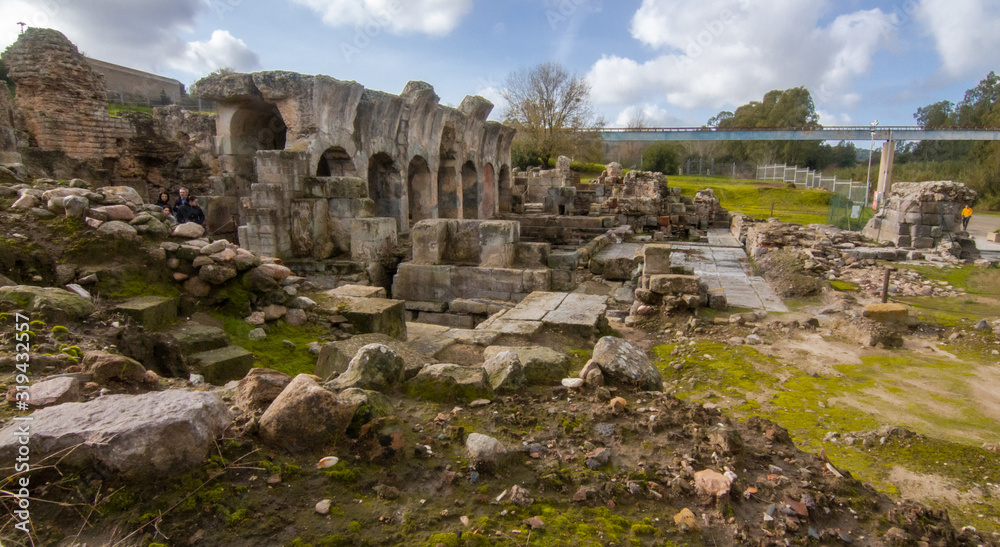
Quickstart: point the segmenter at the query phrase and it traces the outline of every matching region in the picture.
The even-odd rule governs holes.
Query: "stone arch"
[[[322,177],[335,176],[355,176],[357,175],[355,166],[351,157],[343,147],[335,146],[331,146],[324,151],[318,162],[316,170],[316,176]]]
[[[409,201],[409,219],[411,223],[433,217],[433,199],[431,183],[431,173],[426,159],[419,155],[413,157],[408,167],[407,180],[407,185]]]
[[[287,128],[278,108],[274,103],[264,102],[257,102],[244,105],[238,108],[231,118],[229,130],[233,155],[253,155],[259,150],[281,150],[285,148],[287,133]]]
[[[481,187],[475,165],[472,161],[468,161],[463,165],[461,175],[462,197],[462,205],[463,219],[475,219],[479,218],[479,205],[481,201]]]
[[[438,173],[438,218],[459,218],[459,187],[458,174],[456,168],[456,133],[453,127],[446,125],[442,132],[439,156],[440,162]]]
[[[482,171],[481,194],[481,201],[479,208],[480,218],[488,219],[496,217],[497,207],[497,184],[494,167],[491,163],[486,163],[483,167]]]
[[[379,152],[370,157],[368,171],[368,182],[369,196],[375,203],[376,216],[400,219],[400,205],[403,192],[400,171],[391,157],[387,153]]]
[[[498,184],[498,200],[499,210],[501,214],[508,214],[513,212],[513,192],[510,166],[504,164],[500,170]]]

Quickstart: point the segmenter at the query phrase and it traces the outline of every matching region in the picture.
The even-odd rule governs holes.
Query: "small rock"
[[[258,312],[254,312],[244,319],[246,323],[257,326],[261,326],[265,324],[265,316],[263,312],[259,311]]]
[[[251,340],[255,341],[264,340],[267,335],[263,328],[255,328],[250,331],[247,336]]]
[[[728,494],[731,486],[731,479],[727,476],[710,469],[705,469],[694,474],[696,488],[700,492],[715,497],[720,498]]]
[[[568,388],[573,389],[578,389],[583,387],[585,380],[580,378],[566,378],[561,381],[562,385]]]
[[[325,499],[318,502],[315,506],[315,511],[321,515],[325,515],[329,514],[333,500]]]
[[[536,530],[545,529],[545,524],[543,520],[542,520],[540,516],[535,516],[524,520],[523,523],[531,528],[531,529]]]
[[[685,533],[689,531],[696,530],[699,528],[699,524],[695,516],[691,510],[687,508],[684,508],[673,517],[675,524],[680,532]]]

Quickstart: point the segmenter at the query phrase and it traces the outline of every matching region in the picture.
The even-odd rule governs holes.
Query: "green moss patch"
[[[315,325],[292,327],[280,321],[268,324],[269,332],[264,340],[249,340],[248,333],[255,328],[240,318],[219,314],[215,314],[217,318],[223,321],[225,331],[230,337],[231,343],[239,346],[253,353],[258,360],[257,366],[280,371],[293,376],[304,373],[310,374],[314,373],[317,357],[308,351],[308,343],[315,341],[322,341],[330,336],[329,330]]]

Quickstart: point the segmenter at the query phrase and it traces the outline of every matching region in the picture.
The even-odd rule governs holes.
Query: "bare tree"
[[[590,101],[590,87],[584,78],[578,75],[572,75],[558,63],[547,62],[528,69],[522,69],[508,74],[501,93],[507,104],[503,114],[506,122],[519,130],[514,144],[522,153],[539,157],[546,164],[551,157],[559,154],[576,155],[588,155],[595,149],[594,141],[601,138],[596,131],[604,124],[596,117]]]

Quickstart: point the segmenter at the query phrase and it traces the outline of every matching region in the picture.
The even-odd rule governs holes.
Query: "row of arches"
[[[409,209],[406,213],[410,223],[431,218],[460,218],[471,219],[492,217],[498,207],[497,183],[510,186],[510,167],[502,166],[498,182],[495,169],[491,163],[486,163],[480,172],[473,161],[467,161],[459,168],[453,158],[442,158],[437,177],[438,185],[436,195],[432,185],[432,175],[429,163],[422,155],[414,156],[405,170],[406,184],[402,181],[402,172],[388,154],[379,152],[370,158],[367,175],[369,195],[375,202],[377,216],[404,218],[401,206],[404,190],[408,198]],[[356,170],[350,157],[343,147],[331,147],[321,154],[316,171],[317,176],[357,176]]]
[[[359,173],[350,155],[343,147],[333,146],[324,151],[318,159],[315,172],[317,176],[367,176],[369,196],[375,201],[376,215],[400,219],[403,223],[408,218],[410,223],[429,218],[460,218],[471,219],[492,217],[499,207],[501,212],[509,212],[510,170],[506,165],[501,167],[498,180],[494,166],[488,162],[480,168],[472,160],[459,164],[455,129],[449,125],[443,129],[439,152],[440,161],[436,177],[437,187],[435,192],[430,164],[424,156],[414,156],[404,170],[386,153],[376,153],[369,159],[367,173]],[[259,150],[279,150],[285,148],[288,130],[276,104],[259,101],[242,105],[234,111],[228,125],[232,154],[249,159]],[[236,174],[252,181],[252,161],[236,162]],[[408,211],[402,210],[404,193],[408,198]]]

